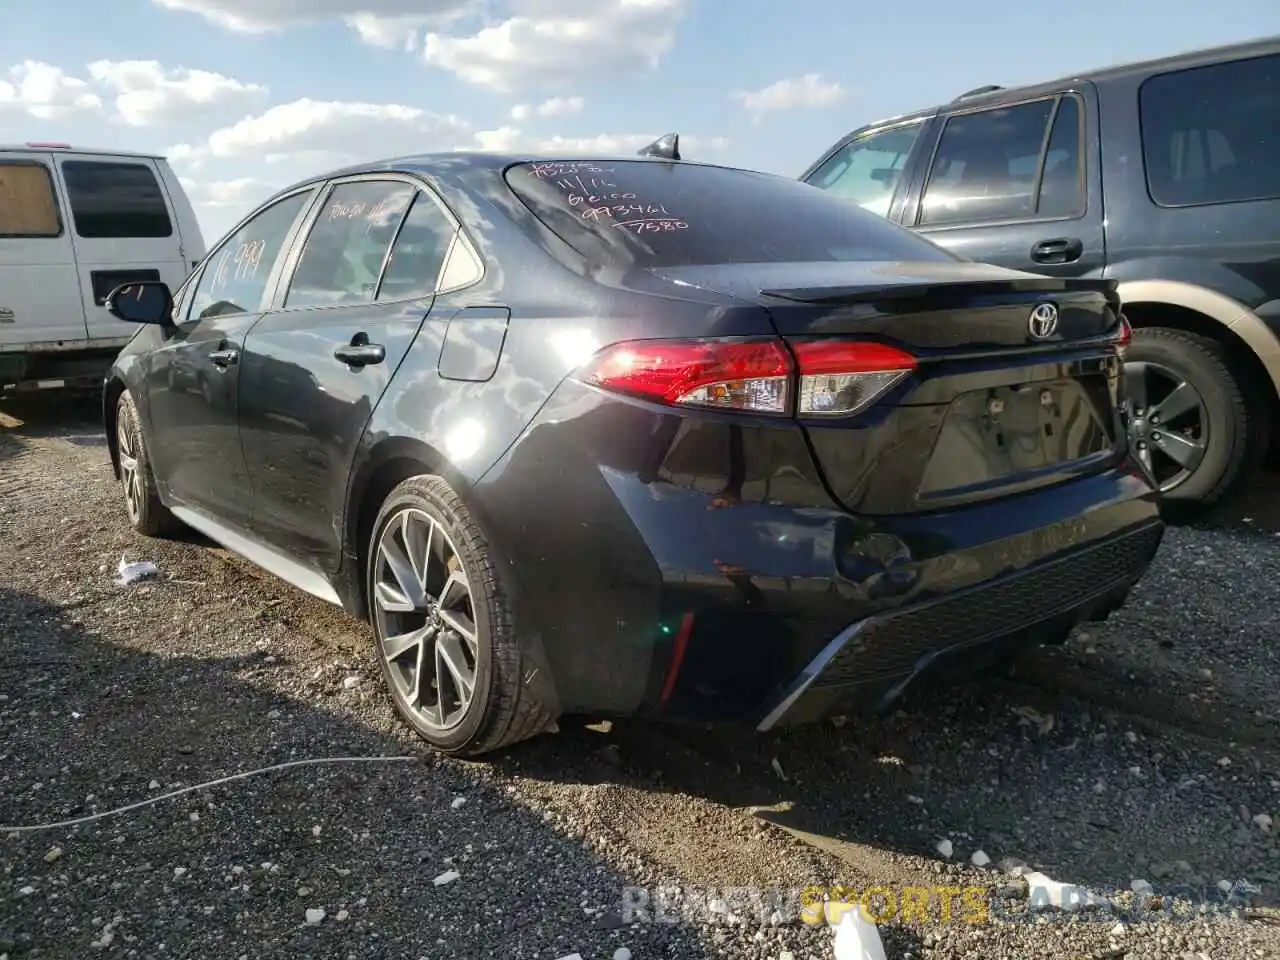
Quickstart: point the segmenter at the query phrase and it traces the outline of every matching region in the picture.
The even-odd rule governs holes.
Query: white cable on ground
[[[344,763],[409,762],[422,759],[416,756],[375,756],[365,757],[314,758],[288,762],[248,771],[180,789],[112,810],[78,818],[54,823],[23,826],[0,826],[0,833],[32,832],[73,826],[124,813],[185,794],[262,774],[301,766]]]

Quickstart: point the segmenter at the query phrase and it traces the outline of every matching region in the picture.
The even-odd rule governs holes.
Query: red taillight
[[[808,340],[790,344],[796,360],[779,339],[707,340],[629,341],[606,347],[579,374],[580,378],[601,388],[671,405],[807,416],[851,415],[865,408],[917,368],[914,356],[883,344],[836,340]]]
[[[1119,329],[1114,340],[1118,356],[1123,360],[1132,341],[1132,329],[1130,324],[1127,319],[1121,313]]]
[[[615,344],[596,355],[582,375],[585,380],[603,388],[673,405],[686,405],[779,414],[788,412],[791,362],[781,341],[751,340],[632,341]]]
[[[915,370],[918,363],[914,356],[896,348],[879,343],[830,340],[811,340],[791,344],[799,364],[798,414],[808,416],[846,416],[863,410]]]

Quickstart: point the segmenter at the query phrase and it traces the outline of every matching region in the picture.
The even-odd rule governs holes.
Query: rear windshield
[[[782,177],[725,168],[648,160],[592,162],[564,161],[525,162],[509,167],[505,175],[512,190],[548,228],[582,255],[647,268],[715,264],[824,261],[951,261],[958,258],[911,232],[816,187]]]

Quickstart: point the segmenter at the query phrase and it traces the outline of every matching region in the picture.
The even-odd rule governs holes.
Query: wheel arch
[[[363,457],[350,482],[344,521],[344,549],[338,587],[348,613],[365,620],[369,620],[367,588],[364,575],[369,543],[377,516],[385,499],[397,485],[413,476],[432,474],[444,478],[463,500],[474,518],[489,536],[490,547],[496,552],[494,567],[500,571],[519,628],[517,636],[530,665],[523,683],[535,686],[540,701],[559,713],[559,699],[555,679],[543,645],[541,627],[524,595],[520,579],[502,556],[501,546],[494,543],[492,525],[474,491],[474,487],[443,453],[424,441],[402,437],[382,439]]]
[[[1245,374],[1246,382],[1241,384],[1270,406],[1272,422],[1280,422],[1280,339],[1253,311],[1239,301],[1203,287],[1178,281],[1145,280],[1122,282],[1118,288],[1125,315],[1134,328],[1157,326],[1171,327],[1214,339],[1225,346],[1232,360]]]
[[[113,475],[116,480],[120,480],[119,453],[116,427],[118,402],[121,395],[126,389],[126,385],[119,375],[113,374],[104,386],[102,417],[109,457]]]

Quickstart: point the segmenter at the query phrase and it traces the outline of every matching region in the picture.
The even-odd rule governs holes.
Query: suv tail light
[[[793,413],[804,416],[846,416],[863,410],[917,368],[914,356],[883,344],[837,340],[815,340],[793,343],[791,352],[779,338],[760,339],[656,340],[622,342],[602,349],[579,375],[580,379],[604,389],[670,405],[784,415]]]

